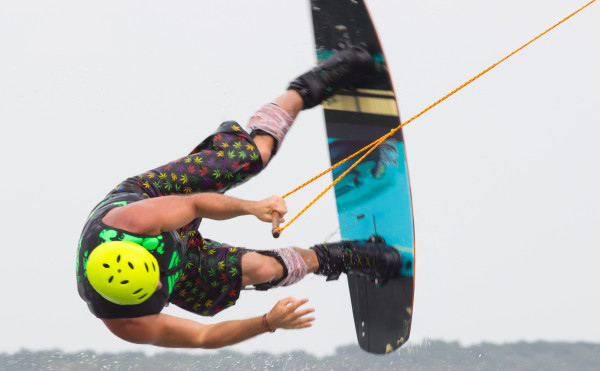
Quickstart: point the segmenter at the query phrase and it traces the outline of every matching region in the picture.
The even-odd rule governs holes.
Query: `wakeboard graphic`
[[[379,354],[391,352],[406,342],[410,335],[414,290],[414,235],[412,206],[408,172],[403,137],[400,130],[379,146],[335,186],[335,192],[341,236],[345,240],[367,240],[371,238],[383,238],[387,244],[395,246],[402,255],[403,265],[399,277],[390,280],[382,285],[377,285],[363,277],[350,273],[348,280],[357,337],[360,347],[369,352]],[[362,44],[367,46],[376,62],[376,70],[368,79],[352,89],[342,91],[323,103],[331,162],[335,163],[384,135],[400,124],[399,113],[385,58],[370,16],[363,0],[310,0],[314,30],[317,57],[319,61],[350,45]],[[348,168],[358,157],[333,170],[334,179]]]

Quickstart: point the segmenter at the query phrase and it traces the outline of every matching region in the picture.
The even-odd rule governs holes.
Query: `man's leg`
[[[334,94],[337,89],[345,87],[354,82],[373,68],[374,63],[368,51],[360,47],[351,47],[335,54],[309,71],[301,75],[291,82],[286,92],[269,104],[263,106],[252,116],[248,123],[249,135],[233,120],[221,125],[215,134],[208,137],[187,156],[127,180],[117,187],[116,191],[125,191],[129,189],[142,189],[150,198],[172,194],[186,194],[200,192],[223,192],[244,182],[260,172],[280,147],[284,137],[300,111],[304,109],[312,108]]]
[[[359,46],[352,46],[335,54],[312,69],[294,79],[289,85],[288,91],[271,103],[260,108],[250,120],[248,126],[258,147],[265,166],[273,155],[277,152],[286,134],[299,112],[304,109],[309,109],[319,104],[324,100],[334,95],[336,91],[358,81],[374,69],[374,62],[368,50]]]
[[[389,278],[397,276],[402,266],[402,258],[396,249],[387,245],[382,241],[345,241],[341,242],[315,245],[311,249],[289,248],[275,250],[248,252],[242,258],[242,286],[253,285],[259,289],[265,290],[274,287],[286,286],[299,282],[307,273],[312,273],[327,276],[327,280],[336,280],[341,273],[354,272],[365,276],[374,281],[383,282]]]
[[[316,253],[312,250],[296,248],[289,248],[284,250],[289,255],[296,253],[296,265],[301,266],[296,268],[290,267],[294,262],[289,257],[281,258],[281,253],[283,249],[279,250],[270,251],[268,256],[260,252],[247,252],[242,258],[242,285],[245,286],[266,284],[272,284],[283,283],[277,286],[284,286],[282,279],[288,277],[292,269],[295,274],[295,279],[293,283],[298,282],[305,274],[317,272],[319,267]],[[306,268],[302,267],[303,263]],[[293,252],[288,249],[293,249]]]
[[[261,171],[275,153],[287,131],[303,106],[302,98],[296,91],[290,90],[277,98],[271,103],[264,106],[252,116],[248,124],[252,134],[246,133],[237,122],[231,121],[223,123],[216,132],[205,139],[187,156],[171,162],[125,181],[118,187],[125,188],[133,187],[142,188],[151,197],[202,192],[224,192],[246,181]]]
[[[287,286],[298,283],[308,272],[326,276],[328,280],[335,279],[342,273],[355,272],[366,276],[371,280],[382,283],[387,279],[397,275],[402,265],[402,259],[396,250],[382,242],[352,241],[315,245],[311,249],[289,248],[274,250],[250,250],[231,246],[203,238],[197,235],[189,239],[199,246],[188,250],[186,266],[179,282],[175,285],[169,301],[186,310],[205,316],[211,316],[235,304],[243,287],[252,285],[261,290],[267,290],[274,287]]]

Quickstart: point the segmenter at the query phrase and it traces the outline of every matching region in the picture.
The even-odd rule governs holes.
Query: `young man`
[[[309,327],[314,319],[309,316],[313,309],[301,309],[308,299],[297,300],[293,298],[281,299],[265,316],[208,325],[159,313],[168,302],[201,315],[211,316],[235,304],[243,287],[252,285],[261,290],[294,284],[308,273],[318,273],[335,280],[340,273],[355,270],[374,279],[396,276],[402,260],[396,250],[381,243],[354,242],[317,245],[309,249],[287,248],[270,251],[262,251],[233,247],[203,238],[198,231],[201,218],[227,219],[242,215],[254,215],[262,221],[272,222],[274,211],[282,216],[288,211],[282,198],[273,196],[261,201],[240,200],[221,194],[260,172],[278,150],[285,135],[300,110],[314,107],[332,95],[337,88],[345,87],[370,71],[374,63],[369,53],[361,47],[348,47],[293,81],[286,92],[273,102],[262,107],[250,118],[247,132],[234,121],[225,122],[187,156],[122,182],[92,211],[83,230],[79,245],[77,270],[78,290],[92,312],[117,336],[127,341],[167,347],[191,347],[216,348],[237,343],[262,333],[280,328],[297,329]]]

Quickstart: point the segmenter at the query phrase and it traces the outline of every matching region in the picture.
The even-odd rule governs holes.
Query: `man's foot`
[[[368,50],[364,47],[360,46],[351,46],[346,49],[335,54],[321,63],[311,70],[295,79],[287,88],[297,91],[302,97],[304,104],[303,109],[311,108],[319,104],[324,100],[334,95],[336,89],[358,82],[363,75],[374,69],[374,61]]]
[[[397,277],[402,266],[402,258],[398,251],[393,247],[386,245],[384,241],[371,240],[369,241],[346,241],[334,243],[320,244],[312,247],[316,253],[319,263],[319,270],[315,273],[327,276],[327,280],[334,280],[338,278],[341,273],[353,272],[365,276],[369,279],[377,284],[382,284],[390,278]]]

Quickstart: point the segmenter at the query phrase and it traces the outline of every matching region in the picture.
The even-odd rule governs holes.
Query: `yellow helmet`
[[[156,259],[148,250],[137,244],[125,241],[110,241],[101,244],[92,251],[87,261],[86,268],[87,278],[94,289],[107,300],[119,305],[133,305],[142,303],[146,300],[156,291],[160,278],[159,267]]]

